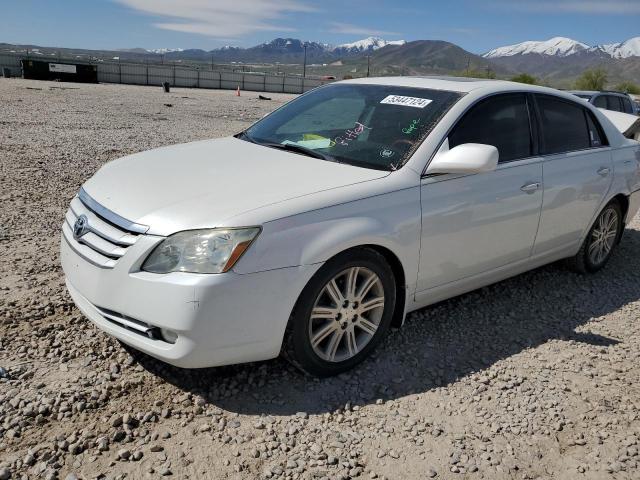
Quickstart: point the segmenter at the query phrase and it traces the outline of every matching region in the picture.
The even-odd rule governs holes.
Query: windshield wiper
[[[245,130],[233,136],[236,138],[241,139],[254,143],[258,144],[260,142],[258,142],[254,139],[253,139]]]
[[[326,160],[333,161],[337,161],[332,157],[321,153],[303,146],[291,143],[287,144],[269,143],[255,142],[268,147],[273,148],[284,150],[302,154],[311,157]]]
[[[341,163],[336,159],[328,155],[324,154],[303,146],[292,143],[284,144],[272,142],[263,142],[252,137],[244,131],[236,135],[236,137],[253,143],[271,148],[274,148],[288,151],[302,154],[310,157]]]

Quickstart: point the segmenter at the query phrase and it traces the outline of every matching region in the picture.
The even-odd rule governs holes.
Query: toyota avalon
[[[132,347],[171,364],[191,368],[266,360],[282,354],[310,374],[324,376],[346,371],[368,356],[392,326],[402,326],[406,313],[563,258],[578,272],[595,272],[604,267],[640,204],[640,144],[624,137],[598,109],[572,95],[547,88],[489,80],[402,77],[342,81],[318,88],[293,100],[234,137],[188,143],[134,154],[108,163],[83,185],[69,207],[62,229],[61,259],[70,295],[84,315],[104,331]]]

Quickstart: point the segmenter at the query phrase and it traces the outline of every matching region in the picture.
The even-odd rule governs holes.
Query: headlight
[[[157,246],[145,261],[141,270],[154,273],[184,272],[208,274],[227,272],[233,266],[247,249],[261,230],[257,227],[250,228],[196,230],[180,232],[170,236]]]

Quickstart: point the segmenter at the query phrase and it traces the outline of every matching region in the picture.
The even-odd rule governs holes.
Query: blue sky
[[[210,49],[225,45],[251,46],[278,37],[291,37],[337,44],[376,35],[391,40],[439,39],[453,42],[472,52],[480,53],[495,47],[527,40],[543,40],[555,36],[566,36],[590,44],[615,43],[640,35],[640,0],[437,0],[321,0],[0,0],[0,42],[66,47],[110,49],[141,47],[146,48],[197,48]]]

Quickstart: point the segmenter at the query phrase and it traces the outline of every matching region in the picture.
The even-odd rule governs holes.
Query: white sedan
[[[370,78],[335,83],[302,95],[234,137],[190,143],[140,153],[108,163],[84,184],[65,217],[60,253],[69,292],[80,310],[103,330],[136,349],[177,366],[193,368],[272,359],[283,352],[297,365],[316,376],[334,375],[354,366],[370,354],[392,326],[400,326],[408,312],[564,258],[579,272],[594,272],[606,265],[624,229],[640,207],[640,144],[624,137],[600,111],[572,95],[550,89],[506,82],[448,78]]]

